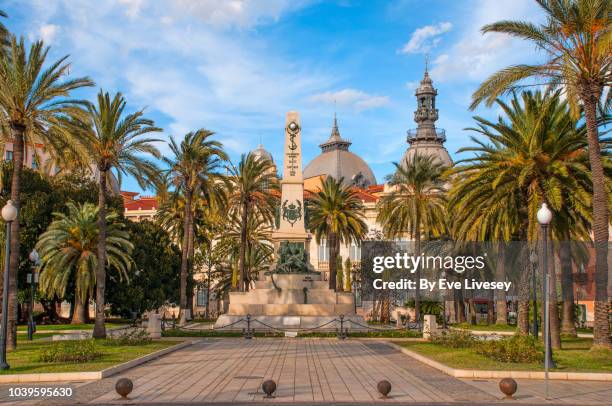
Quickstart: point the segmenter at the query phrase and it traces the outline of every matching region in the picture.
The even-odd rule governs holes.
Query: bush
[[[462,330],[451,330],[447,331],[445,330],[438,334],[433,334],[431,337],[431,342],[448,347],[453,348],[468,348],[473,346],[476,341],[475,337],[473,336],[471,332]]]
[[[73,340],[56,342],[43,349],[39,357],[39,361],[47,363],[60,362],[87,362],[101,358],[103,354],[96,345],[93,339],[87,340]]]
[[[522,363],[534,363],[543,361],[543,350],[541,344],[534,337],[522,335],[515,335],[515,336],[492,341],[485,341],[476,346],[475,351],[480,354],[497,361],[503,362]]]
[[[114,338],[108,341],[108,345],[125,346],[136,346],[150,344],[152,340],[147,332],[143,329],[134,329],[116,338]]]

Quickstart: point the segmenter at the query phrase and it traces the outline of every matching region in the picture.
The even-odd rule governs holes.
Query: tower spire
[[[425,74],[428,74],[429,55],[429,53],[426,53],[425,56]]]

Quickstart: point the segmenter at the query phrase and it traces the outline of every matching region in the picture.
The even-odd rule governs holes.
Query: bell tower
[[[406,140],[409,146],[401,162],[405,163],[418,153],[433,156],[441,163],[447,166],[452,166],[452,161],[444,145],[446,138],[445,130],[441,129],[437,129],[435,124],[439,117],[436,105],[436,98],[438,93],[434,86],[426,65],[424,76],[415,92],[417,106],[414,115],[414,120],[417,124],[417,128],[408,131]]]

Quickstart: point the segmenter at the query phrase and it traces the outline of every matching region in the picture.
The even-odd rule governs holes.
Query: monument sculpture
[[[253,288],[246,292],[231,292],[229,296],[229,308],[227,314],[219,316],[214,329],[242,330],[246,325],[246,316],[250,316],[251,328],[259,330],[273,330],[296,331],[300,329],[310,329],[325,325],[325,329],[333,329],[337,327],[333,321],[343,314],[345,325],[350,329],[360,329],[358,324],[365,324],[363,317],[355,315],[354,298],[351,292],[336,292],[328,287],[328,282],[322,279],[321,273],[315,271],[308,256],[310,237],[305,227],[304,187],[302,169],[301,129],[299,113],[291,111],[286,114],[283,172],[279,213],[276,229],[272,232],[272,241],[274,245],[275,258],[268,271],[261,273]]]

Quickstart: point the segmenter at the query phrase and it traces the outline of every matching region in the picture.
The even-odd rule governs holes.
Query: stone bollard
[[[437,327],[436,316],[434,315],[425,315],[424,318],[423,333],[423,337],[424,339],[429,341],[431,339],[431,335],[437,333]]]
[[[157,339],[161,338],[161,315],[154,312],[150,312],[148,316],[147,328],[147,332],[152,339]]]

